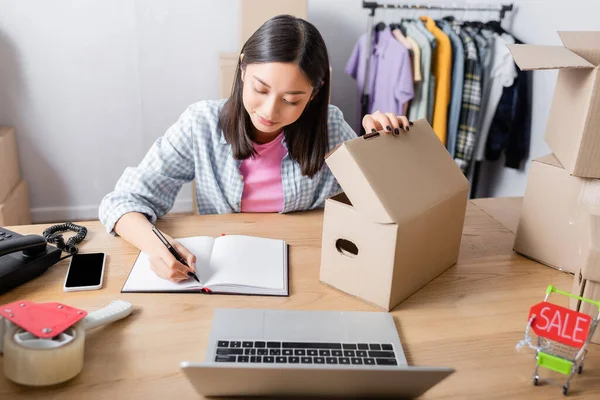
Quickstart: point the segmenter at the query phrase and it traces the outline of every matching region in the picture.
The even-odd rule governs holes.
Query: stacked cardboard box
[[[241,0],[240,27],[240,35],[239,42],[240,48],[261,25],[269,19],[277,15],[284,14],[289,14],[300,18],[307,19],[308,11],[308,0]]]
[[[595,300],[600,300],[600,207],[594,206],[589,208],[587,215],[586,225],[588,232],[584,244],[587,249],[587,256],[580,270],[575,273],[573,284],[572,293],[576,294],[584,298]],[[592,316],[595,318],[598,316],[598,307],[579,299],[571,298],[570,303],[571,308]],[[597,329],[592,338],[592,342],[596,343],[600,343],[600,330]]]
[[[595,256],[595,246],[600,246],[600,242],[593,242],[593,214],[600,203],[600,97],[600,78],[597,73],[600,62],[600,32],[573,32],[558,32],[564,46],[508,45],[517,65],[523,70],[558,69],[558,77],[546,130],[545,139],[553,153],[537,159],[532,162],[514,246],[515,251],[545,264],[574,274],[574,294],[600,298],[600,286],[596,287],[600,281],[600,258]],[[583,311],[588,310],[579,302],[573,302],[572,306]]]
[[[239,47],[241,48],[251,35],[265,22],[271,17],[282,14],[289,14],[300,18],[307,19],[308,9],[308,0],[240,0],[240,6],[241,10],[240,15],[240,26]],[[237,53],[220,53],[219,58],[220,88],[220,95],[223,99],[229,97],[234,78],[238,60],[239,52]]]
[[[14,128],[0,126],[0,226],[23,225],[31,223],[30,215],[28,191],[27,183],[21,179],[17,150],[15,132]]]

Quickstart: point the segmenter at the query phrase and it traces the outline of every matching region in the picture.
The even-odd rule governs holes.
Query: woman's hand
[[[412,125],[405,116],[399,116],[392,113],[384,113],[377,111],[374,113],[365,115],[361,121],[366,133],[381,131],[385,131],[396,135],[400,135],[400,129],[407,131],[409,130],[409,126]]]
[[[173,246],[177,251],[186,261],[189,266],[189,268],[175,259],[175,258],[163,244],[157,245],[153,252],[150,253],[150,259],[151,269],[161,278],[175,282],[180,282],[191,278],[187,274],[190,270],[195,273],[196,271],[196,256],[194,255],[181,244],[166,234],[162,233],[165,237]]]

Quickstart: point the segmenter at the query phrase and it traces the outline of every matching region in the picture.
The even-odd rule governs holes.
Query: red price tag
[[[546,302],[542,302],[531,307],[528,319],[535,315],[531,327],[537,335],[560,343],[578,348],[582,347],[588,336],[589,329],[591,322],[591,316],[550,303]]]
[[[88,312],[60,303],[36,303],[25,300],[23,301],[18,301],[0,306],[0,315],[32,334],[41,338],[51,338],[61,333],[74,324],[86,316]]]

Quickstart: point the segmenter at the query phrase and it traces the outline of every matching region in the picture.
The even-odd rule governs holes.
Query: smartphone
[[[106,256],[105,253],[89,253],[85,254],[77,253],[71,259],[64,284],[64,291],[73,291],[96,290],[102,287]]]

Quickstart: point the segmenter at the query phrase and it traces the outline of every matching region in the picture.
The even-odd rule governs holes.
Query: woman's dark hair
[[[249,64],[274,62],[295,63],[309,79],[313,87],[313,98],[309,101],[300,117],[293,123],[283,128],[289,156],[299,163],[303,175],[312,177],[322,168],[328,148],[328,137],[327,128],[330,78],[329,61],[325,42],[316,27],[305,20],[288,15],[279,15],[268,20],[251,36],[242,48],[243,58],[238,61],[230,98],[226,102],[219,117],[219,126],[223,131],[225,139],[232,147],[234,158],[242,160],[252,156],[255,152],[252,143],[253,132],[251,119],[243,105],[243,83],[241,77],[242,70]]]

